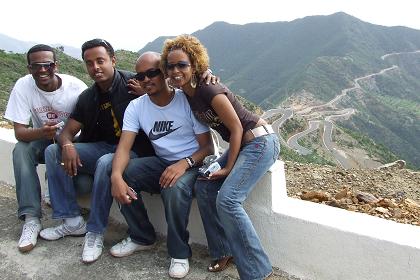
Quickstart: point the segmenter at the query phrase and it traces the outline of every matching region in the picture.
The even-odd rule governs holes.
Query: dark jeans
[[[164,170],[173,163],[156,157],[132,158],[123,175],[126,182],[131,187],[138,193],[138,199],[130,204],[121,206],[121,212],[124,216],[129,227],[129,235],[134,242],[145,245],[153,244],[156,240],[156,235],[153,226],[150,222],[140,192],[143,191],[151,193],[160,193],[162,198],[165,210],[165,215],[168,227],[167,238],[168,254],[173,258],[185,259],[191,257],[191,249],[188,243],[189,235],[187,228],[193,193],[193,186],[198,175],[197,168],[188,169],[177,181],[174,186],[162,189],[159,184],[159,179]]]

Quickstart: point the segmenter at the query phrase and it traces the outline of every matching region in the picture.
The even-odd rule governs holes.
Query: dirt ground
[[[420,172],[416,172],[405,168],[399,164],[379,169],[344,169],[336,167],[286,162],[286,170],[287,190],[289,196],[345,209],[352,211],[365,213],[398,222],[415,225],[420,225]]]

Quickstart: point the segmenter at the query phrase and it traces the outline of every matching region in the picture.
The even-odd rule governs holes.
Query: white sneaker
[[[85,238],[82,256],[82,262],[85,263],[91,263],[96,261],[102,253],[103,245],[103,241],[104,237],[103,234],[98,234],[91,232],[87,232]]]
[[[29,221],[31,222],[26,222],[23,226],[22,233],[18,244],[18,248],[20,252],[28,252],[32,250],[35,246],[37,242],[37,238],[42,228],[41,224],[39,222],[33,221]]]
[[[148,245],[144,245],[138,244],[132,241],[130,237],[128,237],[112,247],[110,250],[111,255],[115,257],[123,257],[128,256],[138,251],[142,251],[150,249],[154,247],[154,244]]]
[[[87,231],[86,228],[86,223],[83,221],[82,223],[75,227],[71,227],[71,226],[65,224],[64,222],[58,226],[44,229],[40,232],[40,236],[44,239],[49,240],[56,240],[64,237],[65,236],[81,236],[85,235]]]
[[[189,263],[188,259],[176,259],[172,258],[171,260],[171,264],[169,270],[169,276],[173,278],[182,278],[186,276],[188,274],[189,270]]]

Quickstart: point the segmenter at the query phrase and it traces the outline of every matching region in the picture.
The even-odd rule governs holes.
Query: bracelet
[[[74,144],[72,143],[69,143],[65,144],[61,147],[63,148],[67,146],[74,146]]]

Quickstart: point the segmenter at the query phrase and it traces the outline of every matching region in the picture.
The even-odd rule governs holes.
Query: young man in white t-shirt
[[[140,192],[160,193],[164,204],[168,230],[167,242],[168,252],[172,259],[169,273],[171,277],[182,278],[188,273],[188,259],[191,255],[191,250],[188,244],[188,235],[187,226],[190,207],[192,199],[192,189],[198,174],[197,164],[213,151],[209,128],[200,123],[194,116],[183,93],[169,87],[159,69],[160,54],[151,52],[147,52],[139,57],[136,66],[137,73],[136,77],[146,94],[130,102],[125,112],[121,138],[116,151],[112,165],[112,195],[121,205],[121,211],[125,218],[129,227],[130,236],[126,239],[111,248],[111,254],[116,257],[128,256],[136,251],[148,249],[152,247],[156,240],[156,235],[154,229],[147,216],[146,210],[141,198]],[[91,211],[88,227],[97,230],[87,233],[82,259],[87,262],[95,261],[102,253],[103,228],[95,225],[97,220],[99,225],[103,224],[100,212],[94,218]],[[143,130],[148,136],[156,152],[154,157],[130,158],[130,151],[139,130]],[[93,195],[98,194],[97,204],[106,204],[107,199],[103,199],[101,195],[93,190]],[[100,180],[110,180],[108,175]],[[100,186],[107,186],[106,181]],[[108,192],[102,188],[101,193]],[[137,191],[138,197],[132,190]]]
[[[29,74],[19,79],[14,86],[10,95],[5,114],[5,118],[13,122],[15,135],[17,142],[13,151],[13,162],[18,204],[18,217],[25,221],[18,247],[21,252],[29,252],[36,244],[38,234],[41,229],[40,219],[41,215],[41,194],[40,183],[35,167],[40,163],[44,163],[44,149],[51,144],[72,111],[81,92],[87,88],[86,84],[72,76],[57,73],[58,67],[55,51],[51,46],[39,44],[34,46],[28,51],[27,56]]]

